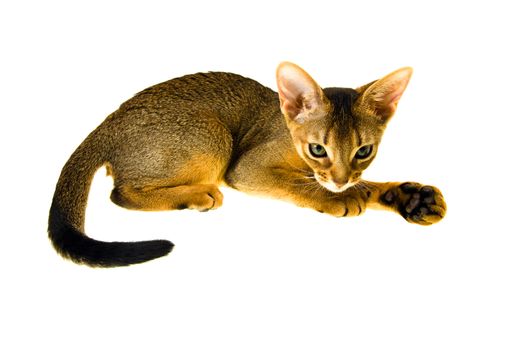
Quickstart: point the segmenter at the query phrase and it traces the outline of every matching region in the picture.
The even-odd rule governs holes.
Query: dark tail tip
[[[134,242],[106,242],[98,241],[88,237],[64,221],[61,214],[53,204],[52,206],[49,221],[49,236],[56,250],[63,256],[81,264],[85,264],[94,267],[110,267],[127,266],[144,262],[164,256],[170,253],[174,246],[170,241],[164,240],[157,240]]]
[[[170,253],[174,246],[170,241],[164,240],[156,240],[136,242],[106,242],[98,241],[88,237],[74,229],[69,229],[58,232],[50,230],[50,236],[56,250],[63,256],[72,260],[77,263],[84,264],[94,267],[110,267],[127,266],[144,262],[164,256]]]

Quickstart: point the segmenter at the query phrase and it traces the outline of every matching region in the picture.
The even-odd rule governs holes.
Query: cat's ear
[[[412,68],[407,67],[394,71],[383,78],[365,86],[361,89],[365,90],[362,95],[361,100],[365,109],[380,117],[383,122],[387,122],[392,116],[396,110],[399,101],[408,84],[412,74]]]
[[[310,75],[297,65],[289,62],[283,62],[278,66],[276,74],[279,98],[282,112],[289,121],[295,121],[301,123],[306,119],[320,115],[320,112],[324,111],[327,104],[326,99],[320,86],[312,79]]]

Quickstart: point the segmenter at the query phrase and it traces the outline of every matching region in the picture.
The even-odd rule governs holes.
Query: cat
[[[84,232],[84,218],[90,185],[95,172],[104,165],[115,182],[110,198],[117,205],[130,209],[151,211],[181,209],[211,210],[221,206],[223,199],[219,186],[225,185],[244,192],[274,197],[338,217],[361,215],[367,207],[398,212],[408,222],[424,225],[436,223],[444,217],[447,207],[439,189],[413,182],[378,183],[361,180],[362,173],[375,158],[385,127],[393,115],[412,74],[412,68],[402,68],[378,80],[358,88],[322,88],[300,66],[284,61],[277,68],[277,93],[253,80],[232,73],[210,72],[183,76],[148,88],[125,102],[88,136],[74,152],[62,170],[51,205],[48,231],[51,242],[61,255],[76,262],[94,267],[124,266],[143,262],[166,255],[172,250],[174,244],[165,240],[134,242],[102,242],[88,237]]]

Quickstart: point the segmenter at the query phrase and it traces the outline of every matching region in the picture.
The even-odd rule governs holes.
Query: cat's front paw
[[[337,217],[349,217],[361,215],[365,211],[366,207],[366,203],[362,199],[358,198],[348,197],[337,199],[333,199],[328,201],[317,203],[316,207],[317,211],[331,215]]]
[[[446,205],[443,196],[438,188],[431,186],[426,186],[413,182],[405,182],[386,191],[381,197],[381,201],[388,206],[394,207],[405,220],[412,223],[416,223],[422,225],[430,225],[439,221],[445,216],[446,210]]]

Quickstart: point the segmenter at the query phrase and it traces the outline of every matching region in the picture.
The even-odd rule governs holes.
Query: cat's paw
[[[366,207],[366,203],[362,199],[358,198],[349,197],[345,197],[337,200],[333,200],[322,203],[316,208],[319,212],[328,214],[337,217],[349,217],[361,215],[365,211]]]
[[[427,186],[412,182],[406,182],[388,190],[382,195],[381,200],[384,204],[395,208],[403,218],[409,222],[424,225],[430,225],[439,221],[445,216],[446,210],[446,205],[443,196],[438,188],[431,186]]]
[[[194,185],[192,186],[187,186],[184,196],[177,198],[181,201],[175,204],[175,209],[191,209],[203,212],[219,208],[222,204],[223,200],[223,195],[216,185]]]

